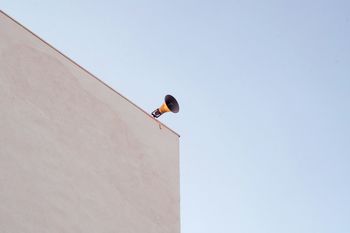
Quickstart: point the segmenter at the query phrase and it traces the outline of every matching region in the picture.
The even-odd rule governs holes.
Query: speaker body
[[[164,113],[168,112],[172,112],[175,113],[179,112],[179,105],[177,101],[174,97],[170,95],[166,95],[164,101],[164,103],[157,109],[152,112],[152,116],[156,118],[157,118]]]

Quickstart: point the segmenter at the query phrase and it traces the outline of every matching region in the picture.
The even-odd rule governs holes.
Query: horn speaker
[[[170,95],[166,95],[164,101],[164,103],[157,109],[152,112],[152,116],[155,118],[157,118],[163,114],[163,113],[170,112],[176,113],[179,112],[179,105],[177,101],[174,97]]]

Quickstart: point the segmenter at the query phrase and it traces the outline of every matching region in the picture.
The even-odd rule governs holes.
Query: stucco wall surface
[[[179,140],[178,135],[151,118],[124,98],[18,24],[0,11],[0,233],[66,233],[70,232],[99,233],[109,232],[132,233],[180,233],[179,204]]]

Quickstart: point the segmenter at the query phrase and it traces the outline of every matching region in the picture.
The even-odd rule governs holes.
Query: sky
[[[350,233],[350,4],[348,0],[291,0],[287,1],[267,0],[197,1],[193,0],[165,1],[151,0],[105,1],[0,0],[0,8],[49,43],[145,110],[151,112],[160,105],[166,93],[175,96],[180,104],[180,112],[176,114],[166,114],[159,119],[180,134],[181,233],[296,233]]]

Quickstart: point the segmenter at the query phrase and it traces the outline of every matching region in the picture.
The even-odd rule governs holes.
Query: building
[[[0,232],[5,233],[64,233],[68,232],[101,233],[180,233],[179,184],[179,136],[81,67],[5,14],[0,11],[0,180]]]

